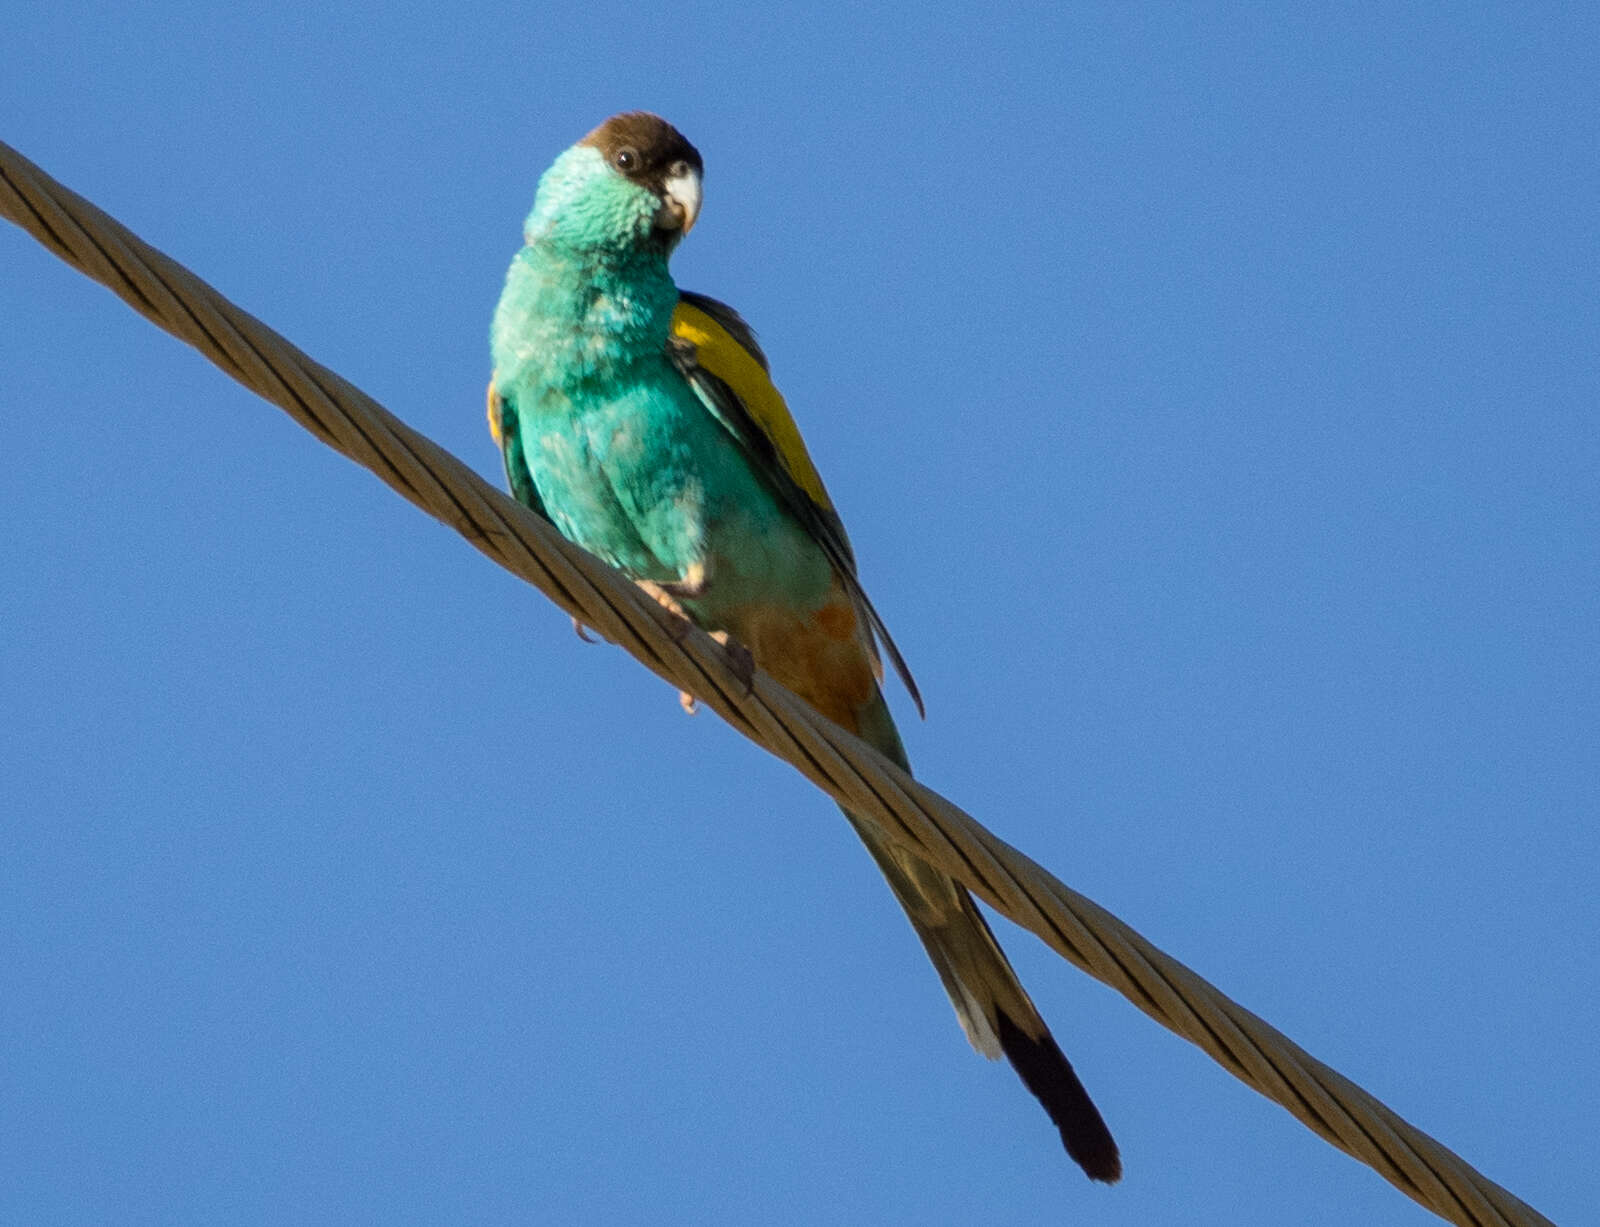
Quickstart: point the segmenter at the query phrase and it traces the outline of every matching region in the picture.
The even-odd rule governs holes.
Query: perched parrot
[[[543,175],[493,319],[489,417],[513,494],[573,541],[623,571],[668,607],[720,638],[824,715],[906,767],[904,750],[881,691],[880,643],[921,710],[921,699],[900,654],[859,583],[851,544],[751,330],[731,307],[676,287],[668,268],[669,255],[696,220],[701,202],[702,156],[676,129],[657,116],[635,112],[610,118],[558,157]],[[846,811],[926,947],[971,1044],[990,1059],[1005,1055],[1058,1128],[1067,1151],[1092,1179],[1114,1183],[1122,1172],[1116,1144],[964,886],[884,838],[869,821]]]

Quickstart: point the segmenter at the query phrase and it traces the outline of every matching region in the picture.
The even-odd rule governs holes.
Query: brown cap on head
[[[667,179],[688,167],[698,175],[703,173],[703,163],[699,153],[678,130],[658,116],[645,112],[628,112],[611,117],[583,138],[580,144],[597,148],[609,164],[632,180],[659,192]]]

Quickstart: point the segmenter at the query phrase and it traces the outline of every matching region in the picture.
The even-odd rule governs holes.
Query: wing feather
[[[905,660],[859,581],[854,554],[843,526],[786,405],[768,375],[767,363],[751,329],[731,307],[702,295],[680,292],[680,303],[674,314],[668,355],[714,417],[727,429],[755,468],[826,554],[871,631],[867,639],[875,660],[879,641],[921,715],[925,713],[922,698]]]
[[[549,516],[535,486],[526,462],[514,404],[498,392],[492,379],[488,386],[487,413],[490,431],[501,452],[509,489],[517,500],[548,520]]]

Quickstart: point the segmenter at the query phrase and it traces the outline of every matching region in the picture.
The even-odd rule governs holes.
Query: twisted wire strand
[[[405,498],[449,526],[498,564],[530,583],[571,616],[602,633],[676,688],[689,692],[760,746],[786,761],[833,798],[878,823],[891,839],[916,851],[1083,970],[1121,993],[1153,1019],[1206,1051],[1228,1071],[1290,1112],[1322,1138],[1360,1160],[1426,1208],[1462,1227],[1525,1227],[1550,1221],[1102,909],[1076,892],[855,737],[815,714],[785,689],[759,673],[747,693],[718,644],[661,609],[622,575],[561,537],[551,526],[186,270],[0,141],[0,212],[69,264],[105,285],[153,323],[192,345],[231,377],[285,411],[323,442],[370,470]]]

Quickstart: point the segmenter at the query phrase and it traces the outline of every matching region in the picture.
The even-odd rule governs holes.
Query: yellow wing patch
[[[487,395],[487,417],[490,432],[497,447],[504,448],[504,440],[501,420],[500,401],[493,379],[488,384]]]
[[[695,346],[695,362],[727,385],[741,401],[752,420],[773,444],[779,460],[795,484],[819,507],[833,513],[834,508],[784,400],[759,362],[717,321],[691,303],[680,301],[672,317],[671,334]]]

